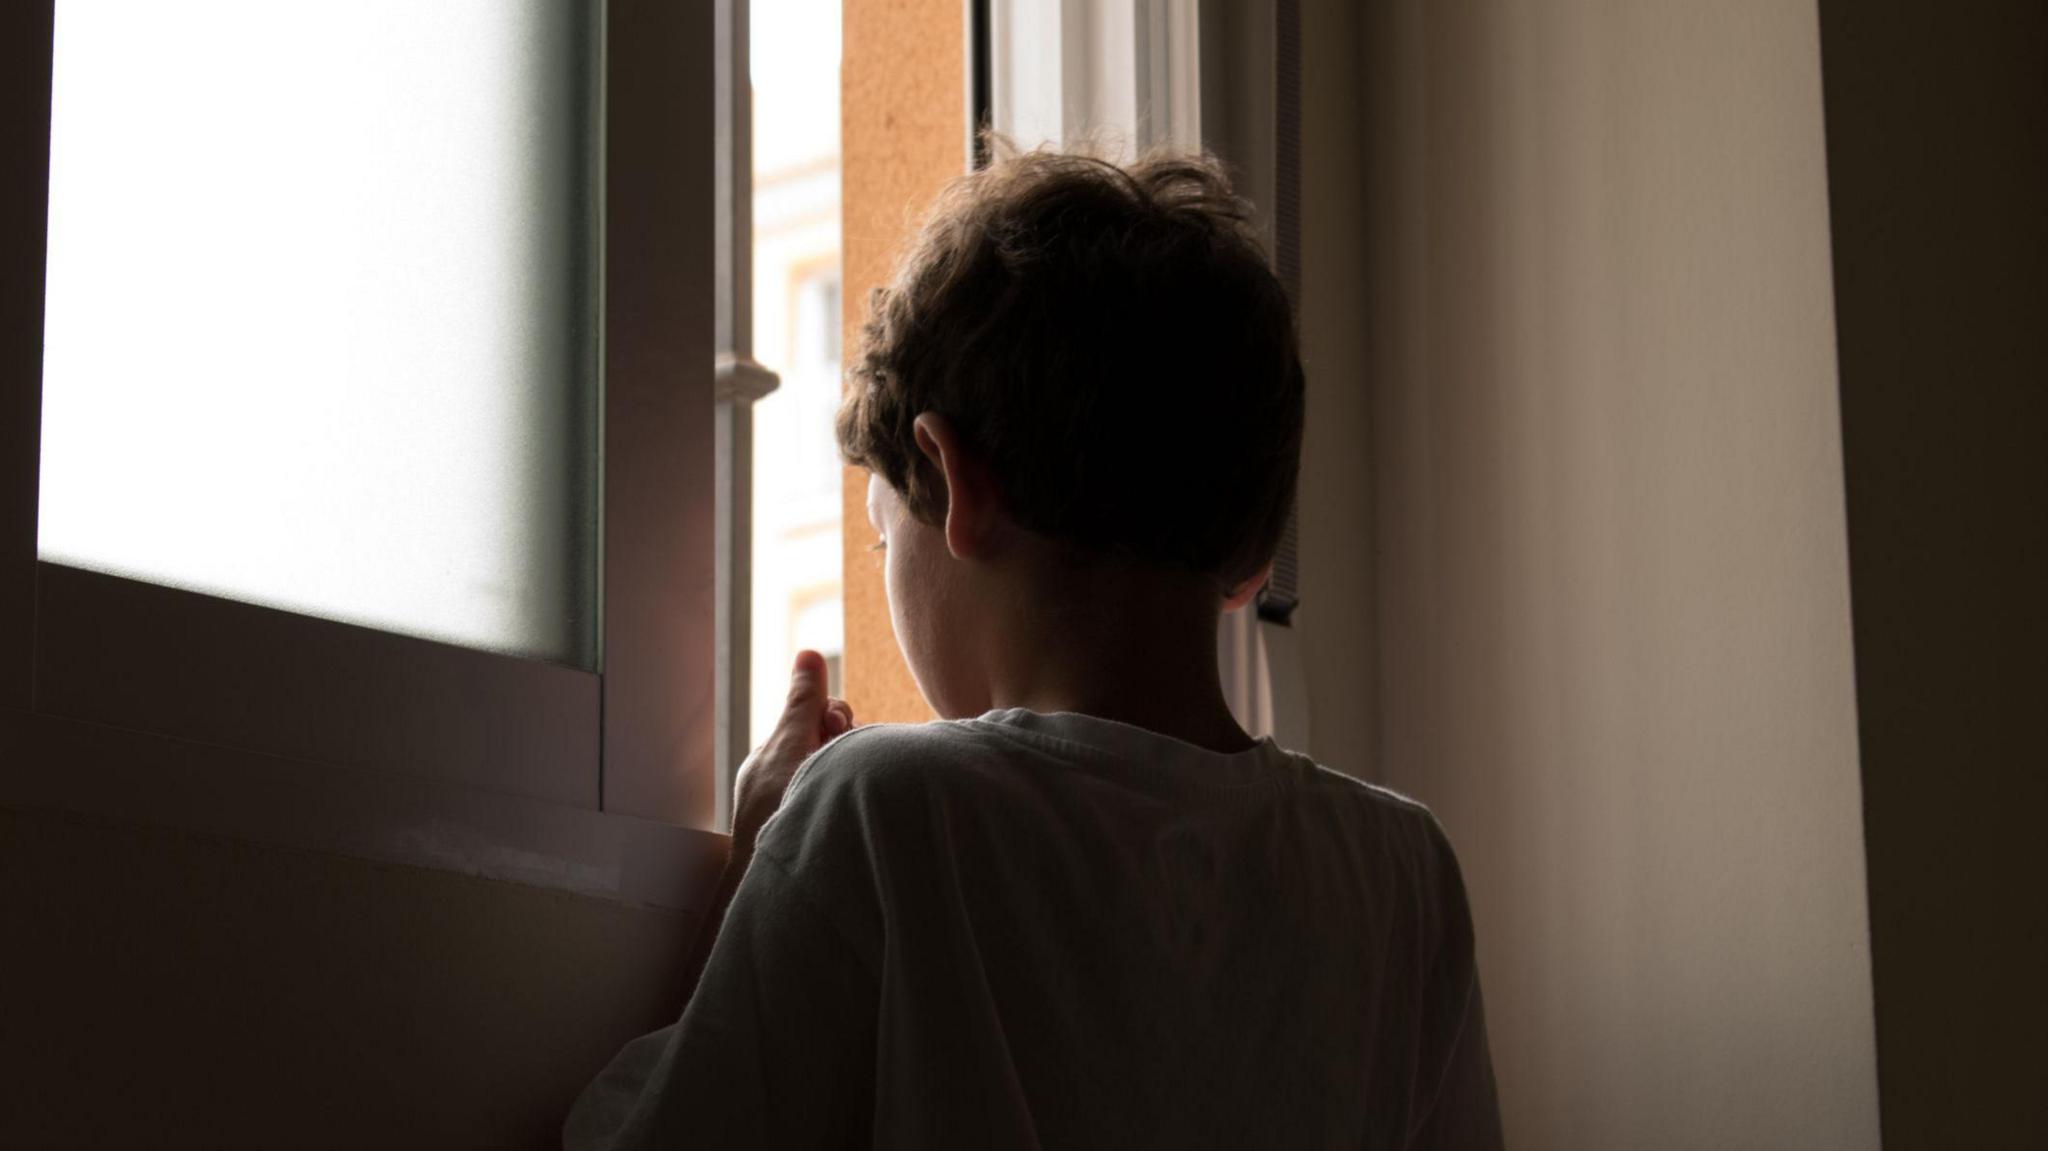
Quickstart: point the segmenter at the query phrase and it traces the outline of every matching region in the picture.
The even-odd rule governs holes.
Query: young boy
[[[890,287],[878,293],[838,423],[843,454],[872,472],[868,502],[897,638],[937,723],[857,726],[845,702],[826,698],[822,660],[803,653],[780,726],[740,772],[725,912],[682,1020],[627,1047],[579,1102],[565,1132],[570,1147],[1496,1147],[1500,1137],[1466,902],[1450,846],[1425,808],[1244,733],[1225,704],[1216,657],[1219,612],[1247,602],[1263,581],[1295,491],[1305,391],[1289,304],[1249,230],[1249,210],[1208,160],[1158,157],[1124,168],[1077,156],[1031,153],[960,179],[942,198]]]

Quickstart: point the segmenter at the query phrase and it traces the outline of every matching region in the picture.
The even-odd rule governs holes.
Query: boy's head
[[[887,287],[876,291],[838,419],[838,440],[847,459],[874,473],[873,503],[892,503],[907,523],[929,531],[954,560],[983,549],[947,535],[949,509],[959,498],[974,501],[977,525],[995,519],[1028,546],[1001,552],[1073,571],[1109,572],[1207,588],[1215,608],[1248,595],[1269,565],[1294,497],[1303,427],[1304,381],[1289,302],[1253,235],[1250,212],[1211,160],[1186,156],[1154,157],[1123,168],[1084,156],[1037,152],[1006,158],[949,186]],[[931,598],[923,585],[947,576],[890,539],[889,592],[898,635],[929,698],[941,653],[919,650],[919,635],[944,621],[906,618],[906,593]]]

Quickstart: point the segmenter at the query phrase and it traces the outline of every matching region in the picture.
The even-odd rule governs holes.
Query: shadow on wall
[[[463,876],[167,831],[117,827],[75,817],[0,809],[0,920],[8,925],[0,1105],[12,1146],[150,1146],[174,1132],[178,1145],[390,1146],[394,1145],[558,1147],[560,1122],[574,1096],[628,1038],[666,1024],[680,1011],[680,971],[694,918]]]

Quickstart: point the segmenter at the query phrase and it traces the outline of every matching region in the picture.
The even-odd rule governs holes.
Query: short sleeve
[[[563,1132],[568,1151],[689,1146],[811,1148],[867,1145],[872,1105],[877,993],[875,974],[776,858],[757,854],[734,896],[692,1001],[677,1024],[627,1046],[578,1102]]]
[[[1425,881],[1434,891],[1437,933],[1433,956],[1424,977],[1420,1083],[1426,1093],[1418,1102],[1420,1120],[1408,1143],[1416,1151],[1499,1151],[1503,1140],[1476,960],[1474,932],[1461,872],[1447,837],[1433,816],[1427,816],[1430,858],[1423,869]]]

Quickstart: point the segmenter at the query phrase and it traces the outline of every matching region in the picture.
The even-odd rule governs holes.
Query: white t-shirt
[[[971,720],[861,727],[831,743],[806,765],[762,837],[682,1020],[628,1045],[580,1099],[564,1130],[567,1147],[1191,1148],[1498,1148],[1500,1133],[1466,900],[1450,845],[1426,808],[1264,742],[1226,755],[1103,718],[1012,709]]]

